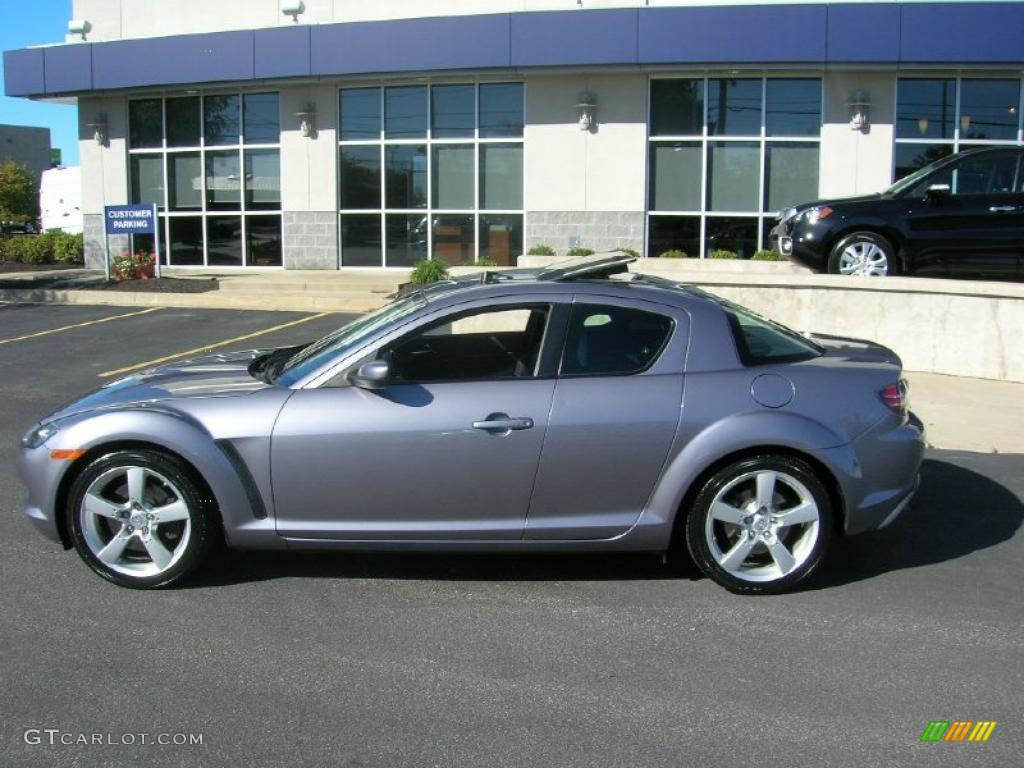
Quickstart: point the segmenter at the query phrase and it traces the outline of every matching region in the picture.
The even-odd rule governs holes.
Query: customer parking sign
[[[109,205],[104,207],[105,237],[105,279],[110,280],[110,262],[109,243],[108,239],[110,235],[125,235],[148,234],[153,235],[156,270],[156,277],[160,278],[160,257],[159,238],[157,230],[157,207],[153,204],[130,204],[126,205]]]

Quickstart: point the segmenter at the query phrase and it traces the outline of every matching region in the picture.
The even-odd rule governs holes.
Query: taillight
[[[879,394],[882,401],[890,410],[897,414],[902,415],[906,414],[908,407],[908,393],[909,387],[906,379],[900,379],[897,383],[891,384],[882,389]]]

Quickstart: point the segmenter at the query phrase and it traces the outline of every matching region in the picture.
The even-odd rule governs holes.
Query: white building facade
[[[84,223],[90,264],[102,258],[102,206],[133,202],[158,204],[163,225],[161,250],[171,265],[305,269],[406,268],[425,257],[461,264],[484,260],[505,266],[531,246],[631,248],[651,258],[673,249],[697,258],[723,248],[747,258],[764,246],[778,209],[817,198],[875,193],[920,165],[966,146],[1021,143],[1024,2],[925,2],[763,3],[555,0],[418,1],[414,0],[219,0],[75,0],[75,33],[60,45],[4,53],[7,93],[39,99],[78,99]]]

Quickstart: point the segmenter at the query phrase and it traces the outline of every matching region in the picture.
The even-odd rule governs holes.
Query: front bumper
[[[818,229],[791,221],[780,221],[769,231],[769,238],[771,247],[788,259],[816,271],[823,272],[827,270],[827,262],[828,254],[824,252],[825,245]]]
[[[62,539],[55,517],[56,495],[63,476],[71,462],[51,460],[48,446],[44,445],[34,449],[20,448],[18,460],[18,473],[27,492],[23,511],[38,531],[51,540],[59,542],[67,546],[67,542]]]

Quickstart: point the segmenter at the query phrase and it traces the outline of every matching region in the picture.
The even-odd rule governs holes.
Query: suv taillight
[[[897,383],[891,384],[882,389],[879,394],[882,401],[890,410],[899,415],[905,415],[908,409],[908,397],[909,385],[905,379],[900,379]]]

